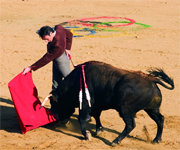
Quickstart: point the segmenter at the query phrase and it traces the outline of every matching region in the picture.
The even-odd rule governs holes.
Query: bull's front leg
[[[92,112],[92,116],[95,118],[96,122],[96,134],[97,136],[101,134],[104,130],[102,125],[100,119],[101,110],[97,108],[98,109],[94,109]]]
[[[88,115],[90,115],[86,112],[82,110],[80,110],[79,113],[79,118],[78,119],[80,124],[81,130],[82,133],[86,140],[91,140],[91,135],[90,131],[86,130],[86,121]]]

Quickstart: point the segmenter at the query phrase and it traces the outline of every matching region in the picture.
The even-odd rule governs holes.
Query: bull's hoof
[[[160,143],[161,141],[161,139],[156,138],[151,142],[154,144]]]
[[[119,139],[118,138],[116,139],[112,142],[111,146],[115,147],[116,146],[120,143]]]
[[[117,146],[117,143],[112,142],[111,146],[113,147]]]
[[[104,131],[103,127],[101,127],[97,129],[96,132],[96,136],[100,135],[103,131],[104,133]]]
[[[120,143],[112,142],[111,146],[114,147],[118,145]]]
[[[92,137],[90,132],[87,130],[86,131],[85,139],[87,140],[91,140]]]

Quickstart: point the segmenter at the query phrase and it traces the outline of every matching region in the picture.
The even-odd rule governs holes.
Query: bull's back
[[[146,75],[138,72],[128,71],[122,69],[118,69],[110,65],[104,63],[96,62],[91,62],[87,67],[87,74],[86,72],[88,85],[90,88],[90,90],[94,96],[96,103],[97,103],[106,107],[112,107],[123,106],[134,111],[137,111],[145,107],[151,103],[153,99],[153,101],[154,105],[159,100],[159,94],[157,95],[158,90],[154,83],[146,77]]]
[[[129,71],[121,69],[116,68],[108,64],[100,62],[92,61],[82,64],[85,65],[85,73],[86,81],[91,97],[95,102],[95,104],[102,105],[105,107],[108,107],[119,106],[123,104],[129,107],[134,106],[134,109],[141,109],[141,107],[144,107],[150,103],[154,96],[157,91],[155,86],[153,82],[147,78],[146,79],[146,74],[138,73],[140,72]],[[76,69],[74,69],[70,75],[70,83],[73,83],[74,87],[70,88],[72,89],[76,89],[76,94],[80,88],[80,77],[82,73],[82,69],[80,64]],[[154,99],[155,100],[157,99],[157,95]],[[138,105],[142,103],[142,106]]]

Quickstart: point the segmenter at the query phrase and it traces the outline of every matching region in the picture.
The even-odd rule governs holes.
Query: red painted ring
[[[108,26],[102,25],[98,25],[96,26],[103,27],[114,27],[127,26],[131,25],[135,23],[135,20],[129,18],[121,17],[110,17],[105,16],[101,17],[97,17],[85,18],[76,20],[73,21],[76,21],[77,24],[80,24],[84,26],[88,26],[92,27],[95,25],[92,23],[88,23],[80,22],[80,21],[85,21],[97,19],[124,19],[130,21],[130,22],[126,24],[116,25]],[[81,20],[79,21],[77,20]]]

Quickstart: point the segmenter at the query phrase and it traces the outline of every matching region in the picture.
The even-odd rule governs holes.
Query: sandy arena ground
[[[1,113],[0,150],[29,149],[69,150],[76,149],[80,150],[89,149],[98,150],[102,149],[141,150],[167,150],[180,149],[180,60],[180,0],[83,0],[0,0],[0,52],[0,99]],[[77,111],[67,126],[63,126],[59,124],[43,126],[28,132],[24,135],[21,134],[13,103],[8,88],[8,82],[25,68],[33,63],[41,57],[46,51],[46,43],[41,40],[36,34],[36,30],[45,25],[53,26],[62,22],[80,18],[97,17],[102,16],[124,17],[131,18],[140,23],[151,25],[151,27],[140,30],[132,30],[130,35],[102,37],[82,37],[73,39],[72,51],[73,63],[78,64],[90,60],[97,60],[109,63],[120,68],[145,71],[152,67],[159,67],[164,69],[166,73],[174,79],[175,85],[175,89],[171,91],[159,86],[162,92],[163,98],[161,108],[161,112],[165,117],[164,129],[161,144],[153,144],[150,142],[155,137],[156,131],[156,125],[144,111],[137,112],[136,120],[136,128],[130,133],[129,137],[125,138],[117,147],[111,147],[110,144],[124,128],[124,123],[116,111],[112,110],[104,111],[101,116],[102,123],[105,128],[105,132],[98,137],[94,136],[95,130],[95,123],[94,119],[87,125],[93,136],[91,141],[86,141],[82,139],[77,118]],[[33,79],[36,86],[41,100],[50,92],[51,86],[51,62],[49,64],[33,73]],[[143,130],[145,125],[150,136],[147,136]]]

